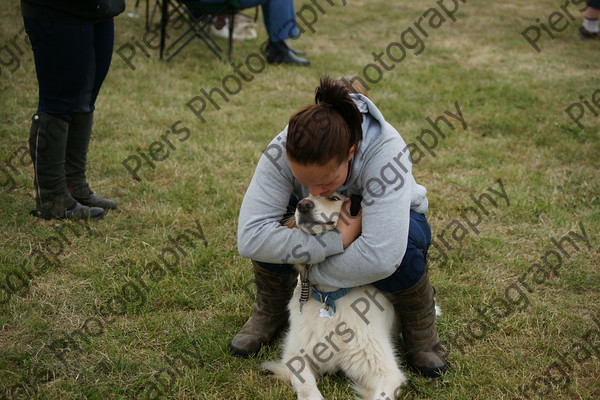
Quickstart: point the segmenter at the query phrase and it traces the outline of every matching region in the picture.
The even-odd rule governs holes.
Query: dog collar
[[[335,314],[336,309],[334,301],[342,297],[349,292],[353,288],[342,288],[335,291],[329,292],[321,292],[316,289],[312,286],[312,292],[315,299],[320,302],[331,308]]]

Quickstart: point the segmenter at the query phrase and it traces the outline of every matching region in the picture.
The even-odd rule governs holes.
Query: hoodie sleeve
[[[297,229],[290,229],[281,225],[281,220],[287,209],[294,186],[294,179],[288,164],[285,152],[285,140],[287,133],[287,128],[268,145],[260,159],[252,179],[242,202],[238,224],[237,242],[240,255],[257,261],[272,263],[298,263],[309,264],[318,263],[330,256],[343,252],[343,246],[340,231],[336,230],[317,235],[309,235]]]
[[[380,142],[365,154],[364,166],[358,183],[361,187],[363,199],[362,204],[362,233],[344,252],[330,257],[323,262],[313,265],[310,278],[312,282],[337,287],[353,287],[374,282],[390,276],[401,262],[407,246],[411,204],[413,200],[413,189],[416,184],[411,172],[411,164],[405,143],[396,131],[387,122],[383,122],[382,127],[385,131]]]

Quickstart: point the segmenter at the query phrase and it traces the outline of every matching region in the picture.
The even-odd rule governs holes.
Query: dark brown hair
[[[291,117],[289,122],[286,146],[287,155],[290,160],[303,165],[317,164],[318,165],[325,165],[335,159],[340,163],[346,161],[351,147],[358,144],[362,139],[362,115],[349,95],[349,89],[342,83],[327,76],[320,79],[320,85],[316,88],[315,104],[306,106]]]

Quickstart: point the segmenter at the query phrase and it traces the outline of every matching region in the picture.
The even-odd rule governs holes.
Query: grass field
[[[320,73],[361,78],[369,85],[372,98],[413,149],[415,178],[428,189],[430,208],[427,215],[433,231],[431,276],[443,314],[438,321],[440,336],[449,351],[450,372],[437,381],[410,374],[410,384],[401,391],[399,399],[600,399],[600,73],[600,42],[579,39],[582,4],[555,0],[461,1],[347,1],[295,1],[304,33],[292,46],[308,51],[311,67],[263,66],[259,46],[267,37],[261,24],[258,39],[234,43],[234,66],[218,61],[200,41],[194,41],[168,63],[158,61],[157,38],[144,34],[143,19],[128,18],[127,12],[116,18],[115,52],[112,66],[99,97],[89,159],[89,177],[95,192],[118,201],[119,209],[97,222],[42,221],[27,214],[34,206],[31,166],[26,145],[31,117],[38,103],[35,69],[16,1],[0,4],[0,196],[0,393],[7,398],[64,399],[294,399],[291,387],[265,374],[259,364],[280,354],[277,343],[248,361],[230,356],[226,346],[251,313],[254,292],[250,262],[237,254],[236,231],[239,206],[262,151],[297,109],[312,101]],[[351,399],[353,394],[343,375],[322,378],[319,386],[327,399]],[[165,160],[149,162],[149,153],[160,147]],[[444,114],[453,127],[440,123],[438,132],[430,124]],[[459,107],[464,125],[444,112],[456,114]],[[442,9],[459,8],[451,16]]]

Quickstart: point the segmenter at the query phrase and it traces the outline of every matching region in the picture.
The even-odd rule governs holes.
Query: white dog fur
[[[406,383],[407,378],[398,366],[393,341],[400,333],[393,306],[380,291],[371,285],[357,287],[335,301],[336,311],[331,318],[319,316],[325,305],[315,299],[311,288],[308,300],[303,305],[300,315],[300,281],[288,306],[290,314],[290,325],[284,341],[282,359],[265,363],[264,367],[270,370],[278,377],[291,383],[299,400],[320,400],[324,399],[317,386],[317,376],[342,371],[354,382],[353,386],[360,398],[371,400],[387,400],[396,398],[402,385]],[[306,197],[314,206],[311,210],[302,212],[297,210],[295,216],[297,227],[312,235],[335,228],[344,198],[339,194],[327,197]],[[328,292],[339,289],[320,285],[317,290]],[[297,265],[297,269],[304,274],[307,266]]]

